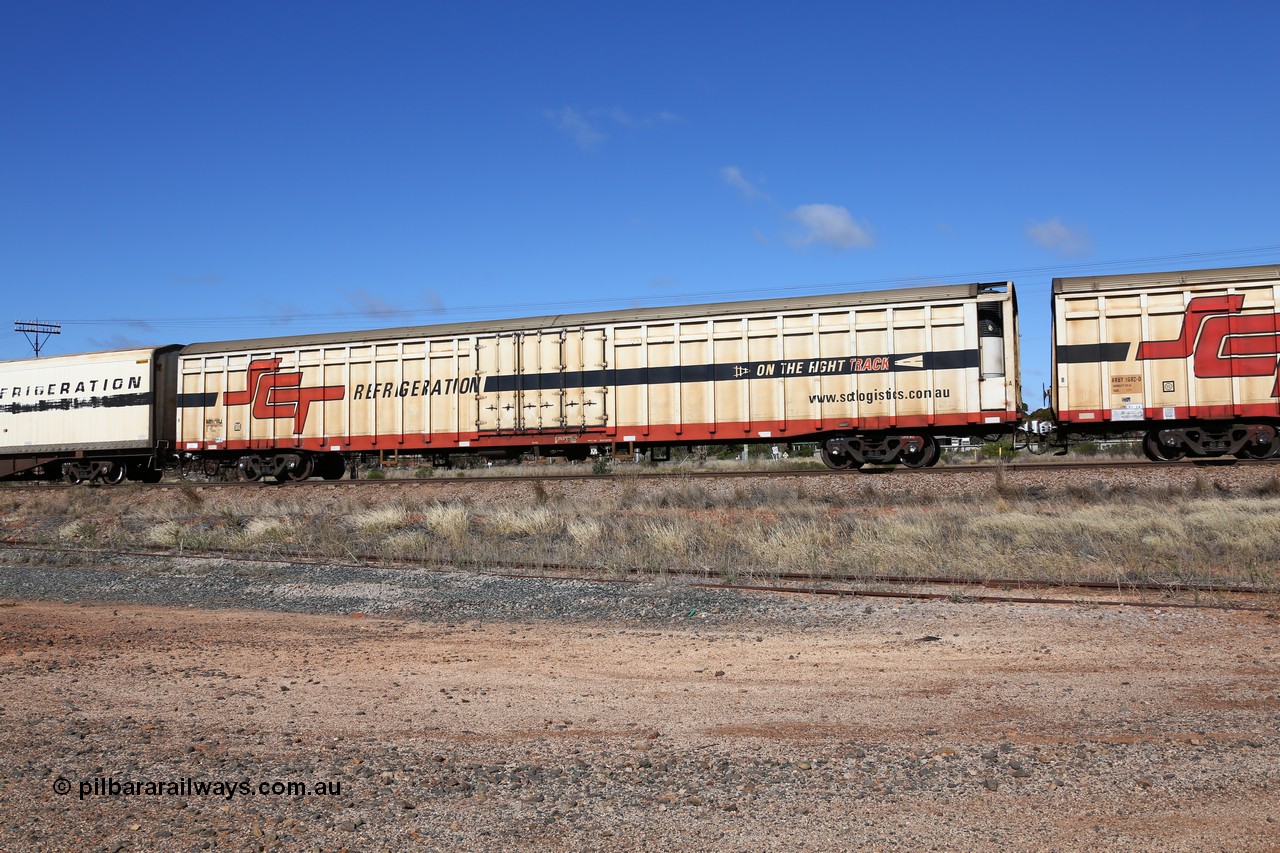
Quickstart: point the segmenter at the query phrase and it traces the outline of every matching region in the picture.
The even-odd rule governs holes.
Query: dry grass
[[[746,485],[679,477],[663,482],[623,479],[583,500],[540,487],[491,500],[420,501],[375,489],[334,493],[322,501],[304,494],[168,492],[163,499],[143,489],[62,490],[8,495],[0,510],[6,535],[106,548],[220,549],[274,557],[293,554],[348,559],[369,554],[389,559],[442,561],[470,567],[516,563],[581,565],[604,571],[695,572],[708,576],[749,581],[796,573],[857,579],[880,575],[1072,580],[1243,583],[1280,588],[1280,482],[1242,494],[1224,493],[1207,480],[1179,488],[1126,493],[1114,488],[1076,487],[1051,496],[1029,494],[996,481],[994,494],[971,500],[947,500],[931,494],[891,499],[855,478],[835,496],[810,497],[802,484],[775,482]]]
[[[560,532],[563,528],[563,520],[559,514],[543,507],[522,508],[518,506],[508,511],[485,515],[484,528],[486,533],[503,537],[533,537],[550,535]]]
[[[589,552],[599,547],[605,528],[603,523],[599,520],[591,518],[575,518],[568,521],[566,525],[566,532],[573,543],[577,548]]]
[[[401,529],[405,527],[409,521],[410,513],[406,507],[398,503],[372,507],[358,512],[351,517],[352,522],[356,528],[366,533],[378,533]]]
[[[180,545],[182,541],[182,525],[176,521],[166,521],[155,525],[144,531],[143,537],[146,543],[150,545],[164,547],[174,547]]]
[[[436,503],[427,507],[423,513],[423,525],[436,536],[455,547],[464,548],[470,537],[472,522],[471,513],[466,507]]]

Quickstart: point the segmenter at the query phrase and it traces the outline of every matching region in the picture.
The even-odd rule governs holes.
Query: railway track
[[[1053,512],[1053,505],[1147,492],[1160,496],[1171,488],[1190,495],[1275,495],[1278,470],[1260,462],[1244,462],[1209,473],[1189,464],[1125,460],[1100,463],[1009,464],[898,471],[893,477],[821,470],[707,471],[590,475],[447,477],[416,479],[296,482],[273,487],[259,484],[171,482],[122,490],[100,488],[78,494],[103,498],[75,505],[113,507],[118,524],[135,499],[186,508],[163,517],[186,528],[222,529],[226,512],[244,520],[258,513],[305,512],[299,505],[320,509],[338,496],[332,491],[307,492],[319,486],[363,489],[356,504],[401,504],[416,519],[414,506],[464,502],[475,507],[512,501],[572,507],[575,501],[610,501],[648,513],[670,490],[678,508],[706,500],[716,507],[744,508],[749,519],[762,498],[782,507],[795,496],[811,501],[828,501],[841,512],[857,512],[866,500],[870,512],[910,519],[936,497],[973,499],[975,512],[999,514],[999,499],[1033,498],[1032,512]],[[336,557],[279,544],[257,555],[242,550],[106,550],[81,540],[85,548],[50,547],[48,535],[32,536],[38,526],[55,532],[72,517],[57,509],[63,498],[55,498],[32,515],[17,513],[5,544],[14,548],[157,559],[178,556],[204,556],[249,563],[291,562],[469,571],[525,577],[572,578],[597,582],[645,582],[662,575],[693,585],[783,594],[920,599],[953,599],[979,602],[1122,605],[1153,607],[1215,607],[1279,610],[1280,590],[1213,583],[1161,583],[1097,580],[1097,576],[1060,580],[1052,563],[1038,562],[1040,577],[960,577],[929,574],[926,566],[909,573],[864,575],[771,571],[752,566],[718,565],[716,569],[684,570],[669,567],[630,570],[535,561],[383,560],[373,553]],[[294,495],[281,510],[276,495]],[[239,490],[256,484],[255,499]],[[771,490],[769,482],[789,484]],[[118,494],[124,502],[105,500]]]
[[[73,554],[89,557],[144,559],[205,558],[245,564],[316,565],[443,572],[471,571],[499,577],[577,581],[606,584],[645,584],[660,578],[678,578],[692,587],[783,595],[809,595],[826,597],[937,600],[993,604],[1019,604],[1257,611],[1268,613],[1280,613],[1280,590],[1228,584],[1115,582],[1037,578],[973,578],[946,576],[880,574],[850,578],[831,574],[764,573],[765,582],[739,582],[736,578],[714,580],[705,572],[675,568],[604,570],[596,566],[514,561],[465,562],[440,560],[386,559],[370,555],[353,555],[343,559],[301,552],[273,556],[251,555],[220,549],[184,550],[103,549],[56,546],[11,537],[3,540],[6,546],[36,553]],[[1048,595],[1026,594],[1030,592],[1052,592]]]
[[[393,477],[328,480],[313,478],[308,480],[280,482],[270,481],[244,482],[237,480],[167,479],[155,484],[132,483],[130,487],[162,490],[182,488],[211,489],[246,488],[269,489],[301,489],[325,487],[360,488],[427,486],[434,484],[530,482],[534,481],[571,482],[611,480],[647,482],[698,479],[815,479],[844,478],[854,483],[863,478],[895,477],[923,481],[936,477],[953,477],[987,473],[1122,471],[1126,470],[1179,472],[1232,467],[1247,468],[1274,468],[1280,460],[1243,460],[1231,458],[1219,460],[1156,462],[1144,460],[1116,460],[1081,462],[1024,462],[960,465],[915,469],[898,466],[876,467],[868,466],[856,471],[837,471],[824,468],[761,470],[713,470],[684,468],[654,471],[626,469],[626,473],[569,473],[558,470],[539,471],[522,468],[518,474],[492,474],[470,475],[460,471],[424,477]],[[4,490],[48,490],[84,488],[112,488],[103,484],[68,485],[60,481],[17,481],[3,485]]]

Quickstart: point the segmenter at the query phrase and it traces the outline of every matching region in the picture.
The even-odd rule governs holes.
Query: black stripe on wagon
[[[12,403],[0,405],[0,410],[8,414],[20,414],[36,412],[107,408],[119,408],[139,406],[148,406],[152,404],[154,396],[150,391],[137,393],[83,398],[42,399],[31,403]]]
[[[529,391],[584,387],[649,385],[756,379],[766,379],[977,368],[980,354],[977,349],[964,350],[897,354],[893,355],[796,359],[772,361],[629,368],[624,369],[500,375],[486,377],[483,391],[487,393],[523,390]]]
[[[923,369],[937,370],[977,368],[980,364],[980,358],[978,349],[946,351],[923,353],[924,365]],[[899,355],[897,359],[903,359]]]
[[[182,408],[209,407],[216,405],[218,394],[216,391],[209,393],[179,393],[177,396],[177,407]]]
[[[1056,348],[1057,363],[1062,364],[1079,364],[1124,361],[1128,360],[1128,355],[1131,344],[1127,342],[1121,343],[1100,343],[1069,345],[1061,345]]]

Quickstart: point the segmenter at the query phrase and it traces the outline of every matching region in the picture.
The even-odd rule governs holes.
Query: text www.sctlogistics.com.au
[[[891,388],[887,389],[864,391],[854,391],[836,394],[829,393],[809,395],[809,403],[841,403],[846,402],[871,403],[892,400],[947,399],[952,395],[950,389],[933,389],[907,390]]]
[[[214,797],[229,800],[234,798],[259,795],[299,797],[312,796],[337,796],[342,794],[342,784],[339,780],[314,782],[273,780],[257,782],[243,779],[231,780],[213,780],[188,777],[177,780],[168,780],[98,777],[73,781],[60,776],[53,784],[53,791],[60,796],[76,792],[80,800],[97,797]]]

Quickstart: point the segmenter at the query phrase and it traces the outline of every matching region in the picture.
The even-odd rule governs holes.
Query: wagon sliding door
[[[574,431],[601,427],[606,422],[605,345],[603,332],[582,330],[562,331],[520,332],[477,338],[476,347],[480,389],[477,425],[479,431],[504,433]]]
[[[477,417],[477,429],[481,432],[515,432],[520,428],[523,399],[519,362],[520,342],[516,333],[487,337],[479,337],[476,341],[476,364],[480,382],[479,409]]]
[[[564,385],[562,398],[564,402],[563,428],[569,431],[584,431],[604,428],[608,423],[607,405],[609,367],[606,355],[606,334],[602,329],[576,329],[563,332],[563,365]]]

